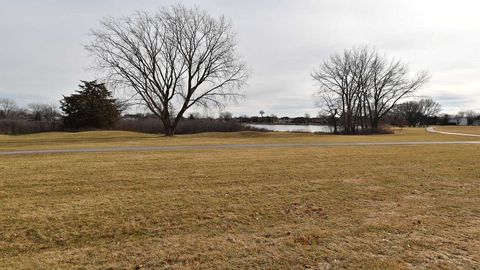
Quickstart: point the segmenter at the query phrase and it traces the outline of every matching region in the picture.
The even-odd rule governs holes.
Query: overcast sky
[[[102,17],[128,15],[137,10],[153,11],[160,7],[180,2],[190,7],[197,5],[216,16],[222,14],[231,19],[238,34],[239,51],[253,72],[245,91],[248,99],[237,105],[226,108],[236,115],[246,114],[253,115],[262,109],[268,114],[295,116],[307,113],[316,114],[312,95],[316,87],[310,76],[311,71],[331,54],[356,45],[373,46],[388,56],[397,58],[409,63],[412,71],[428,70],[433,76],[429,84],[417,94],[432,97],[441,103],[444,112],[451,113],[467,109],[480,110],[480,1],[398,0],[277,0],[205,0],[199,1],[133,0],[0,0],[0,97],[14,98],[21,106],[33,102],[51,102],[73,92],[81,80],[96,79],[95,75],[85,70],[92,62],[82,45],[90,42],[89,29],[95,28]]]

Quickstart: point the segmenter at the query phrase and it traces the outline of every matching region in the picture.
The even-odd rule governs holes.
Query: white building
[[[466,118],[452,118],[454,119],[450,119],[449,122],[450,124],[461,125],[459,126],[464,126],[468,125],[468,119]]]

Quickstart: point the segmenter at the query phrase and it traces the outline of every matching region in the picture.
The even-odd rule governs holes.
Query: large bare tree
[[[377,129],[381,118],[382,118],[401,100],[412,95],[415,91],[426,83],[431,76],[425,71],[420,72],[410,77],[407,65],[397,60],[390,60],[374,52],[369,69],[371,69],[366,79],[370,81],[367,91],[367,106],[371,127]]]
[[[211,107],[222,107],[228,102],[236,101],[242,96],[240,89],[247,79],[248,73],[246,66],[236,51],[236,35],[230,22],[223,17],[215,18],[198,8],[190,9],[180,5],[161,9],[155,13],[139,12],[129,17],[102,19],[100,28],[91,32],[95,40],[85,48],[96,58],[96,65],[112,83],[132,89],[136,95],[149,110],[160,118],[164,125],[166,136],[173,136],[177,125],[187,110],[194,106]]]
[[[341,54],[333,55],[311,74],[320,87],[316,94],[320,100],[319,104],[323,106],[328,112],[338,111],[340,123],[343,132],[351,134],[358,132],[359,128],[370,128],[374,130],[378,128],[381,119],[401,100],[412,95],[416,90],[428,81],[430,75],[426,72],[421,72],[411,77],[405,64],[396,60],[392,60],[380,55],[373,49],[365,47],[346,50]],[[332,109],[332,105],[339,106]]]

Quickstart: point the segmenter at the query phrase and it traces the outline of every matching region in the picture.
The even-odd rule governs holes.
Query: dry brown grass
[[[438,126],[434,128],[439,131],[446,132],[460,133],[471,134],[480,135],[480,126]]]
[[[480,263],[480,172],[478,165],[480,145],[441,145],[437,146],[401,146],[253,149],[133,153],[65,154],[0,157],[0,269],[169,269],[221,268],[316,269],[355,268],[371,269],[438,268],[476,268]]]
[[[77,148],[111,147],[114,146],[152,146],[175,145],[201,145],[224,144],[243,144],[266,143],[303,143],[368,142],[411,141],[445,141],[468,140],[480,140],[477,138],[467,137],[429,133],[423,128],[404,128],[402,129],[396,129],[394,134],[362,136],[342,136],[324,135],[304,133],[259,132],[206,133],[190,135],[179,135],[173,138],[169,138],[159,135],[132,132],[114,131],[101,131],[70,133],[46,133],[16,136],[0,135],[0,151],[9,150],[48,149]]]

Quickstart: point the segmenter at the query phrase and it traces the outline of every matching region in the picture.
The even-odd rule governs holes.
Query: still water
[[[331,127],[324,125],[281,125],[259,124],[248,124],[248,125],[253,127],[265,129],[273,131],[294,132],[330,132],[332,131]]]

